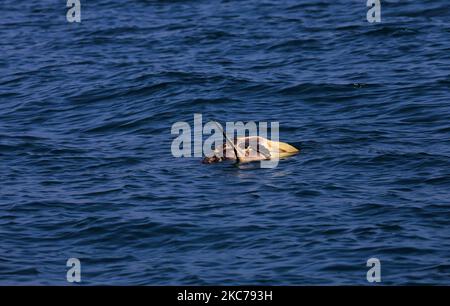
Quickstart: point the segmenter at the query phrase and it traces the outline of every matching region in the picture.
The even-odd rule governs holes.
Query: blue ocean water
[[[246,284],[299,285],[368,284],[366,261],[373,256],[381,261],[382,284],[450,284],[450,4],[447,0],[382,1],[382,23],[370,24],[366,19],[366,0],[295,0],[81,1],[81,23],[67,23],[65,1],[0,1],[0,284],[66,284],[67,258],[79,258],[82,265],[82,284],[151,285],[231,285]],[[275,169],[243,168],[228,163],[203,165],[200,158],[174,158],[171,153],[171,125],[178,121],[193,122],[194,113],[203,114],[204,121],[280,121],[280,138],[301,148],[301,153],[283,161]]]

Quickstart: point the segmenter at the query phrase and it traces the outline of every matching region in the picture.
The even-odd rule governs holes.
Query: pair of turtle
[[[299,152],[299,150],[291,145],[283,142],[272,141],[259,136],[251,136],[247,137],[239,137],[232,141],[226,136],[226,142],[222,145],[215,148],[213,156],[203,158],[203,163],[209,164],[223,161],[224,160],[235,160],[241,162],[248,162],[283,158]]]

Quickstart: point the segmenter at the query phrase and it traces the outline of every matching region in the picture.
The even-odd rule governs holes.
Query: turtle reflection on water
[[[229,141],[222,145],[215,148],[213,156],[203,158],[203,163],[209,164],[223,161],[224,160],[234,160],[238,159],[239,162],[248,162],[283,158],[299,152],[298,149],[286,143],[273,141],[257,136],[252,136],[248,137],[239,137],[234,140],[233,144]]]

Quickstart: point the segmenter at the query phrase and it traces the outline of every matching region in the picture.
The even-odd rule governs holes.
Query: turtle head
[[[219,156],[214,155],[210,157],[205,157],[202,161],[202,163],[207,164],[215,163],[223,161],[224,159],[223,157],[219,157]]]

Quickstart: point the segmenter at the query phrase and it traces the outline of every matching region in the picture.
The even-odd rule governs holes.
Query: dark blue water
[[[366,0],[202,1],[82,1],[82,22],[67,23],[65,1],[0,1],[0,284],[66,284],[67,258],[78,257],[82,265],[82,284],[289,284],[366,284],[366,260],[374,256],[381,261],[382,284],[450,284],[450,3],[446,1],[382,1],[382,23],[368,24]],[[282,161],[277,168],[239,167],[226,163],[204,166],[198,158],[174,158],[171,153],[171,125],[179,120],[193,123],[193,113],[202,113],[205,121],[280,121],[280,138],[301,148],[301,154]]]

